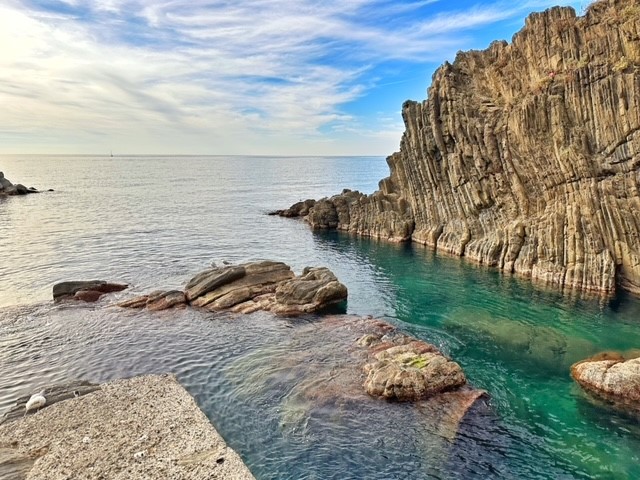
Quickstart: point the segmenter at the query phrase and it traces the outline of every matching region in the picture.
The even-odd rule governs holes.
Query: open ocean
[[[372,193],[389,170],[383,157],[0,156],[0,169],[10,181],[54,192],[0,199],[0,415],[20,396],[50,384],[81,378],[97,382],[146,373],[174,372],[228,443],[237,451],[258,479],[308,479],[591,478],[624,479],[640,478],[640,425],[637,419],[610,411],[589,400],[568,376],[570,364],[600,351],[640,348],[640,300],[624,294],[606,301],[570,297],[459,259],[440,256],[420,246],[389,244],[332,232],[314,233],[301,221],[268,216],[267,211],[287,207],[298,200],[333,195],[346,188]],[[348,312],[385,318],[407,332],[436,345],[461,364],[471,385],[489,391],[488,409],[470,411],[454,441],[422,426],[412,405],[371,400],[360,406],[304,403],[296,396],[298,380],[285,363],[309,350],[314,341],[313,317],[292,323],[263,313],[241,317],[188,310],[155,313],[125,311],[107,306],[108,298],[96,305],[53,305],[50,288],[58,281],[100,279],[131,284],[123,297],[157,288],[181,288],[191,276],[216,261],[241,262],[263,259],[285,261],[298,273],[306,266],[328,266],[349,289]],[[340,362],[327,355],[323,362]]]

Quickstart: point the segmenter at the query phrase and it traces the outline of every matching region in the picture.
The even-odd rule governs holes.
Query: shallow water
[[[582,300],[547,291],[522,280],[452,258],[437,256],[419,246],[385,244],[335,233],[314,234],[298,221],[265,216],[266,211],[287,206],[300,199],[338,193],[343,186],[370,192],[388,171],[383,158],[165,157],[1,157],[0,168],[9,179],[55,192],[0,200],[0,413],[17,397],[45,384],[77,378],[99,381],[151,372],[174,371],[220,432],[260,479],[399,478],[640,478],[640,427],[636,420],[592,404],[572,382],[567,371],[572,362],[602,350],[640,348],[640,301],[624,295],[610,301]],[[331,339],[311,327],[314,318],[294,323],[259,314],[239,318],[188,311],[153,314],[93,306],[53,306],[49,300],[54,281],[97,278],[131,283],[133,292],[183,285],[190,275],[214,262],[265,259],[283,260],[299,271],[306,265],[328,265],[349,288],[348,312],[385,317],[407,332],[434,343],[461,363],[471,383],[490,392],[489,408],[473,409],[453,443],[425,425],[415,407],[363,399],[362,403],[308,404],[294,394],[305,381],[289,366],[315,343]],[[310,369],[332,367],[342,361],[337,355],[319,354],[304,358]]]

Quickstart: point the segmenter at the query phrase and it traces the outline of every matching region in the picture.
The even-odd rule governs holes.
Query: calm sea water
[[[640,301],[624,295],[609,301],[574,299],[460,260],[438,256],[418,246],[385,244],[335,233],[312,233],[302,222],[266,216],[267,211],[288,206],[301,199],[331,195],[346,187],[371,193],[388,171],[383,158],[170,157],[0,156],[0,168],[10,180],[56,192],[0,200],[0,414],[19,396],[47,384],[80,378],[99,382],[144,373],[174,371],[230,445],[237,450],[259,479],[640,478],[640,426],[636,419],[614,413],[590,401],[568,378],[571,363],[602,350],[640,349]],[[310,402],[301,390],[309,373],[329,371],[342,361],[321,346],[332,340],[314,326],[314,318],[291,323],[263,314],[240,317],[188,311],[159,313],[129,312],[105,306],[53,306],[50,288],[56,281],[93,278],[128,282],[133,292],[183,285],[193,273],[219,261],[241,262],[259,259],[283,260],[299,272],[307,265],[328,265],[349,288],[348,313],[372,315],[388,319],[407,332],[438,345],[463,365],[470,383],[491,393],[488,408],[476,409],[467,416],[454,440],[446,439],[428,427],[413,406],[368,399],[359,404]]]

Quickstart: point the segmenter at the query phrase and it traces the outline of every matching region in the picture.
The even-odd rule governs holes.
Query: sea
[[[640,427],[638,420],[590,399],[569,377],[570,364],[603,350],[630,351],[640,348],[640,301],[627,293],[606,300],[566,294],[461,259],[440,255],[418,245],[398,245],[332,232],[313,232],[302,221],[266,215],[303,199],[330,196],[346,188],[371,193],[389,172],[384,157],[136,156],[56,156],[0,155],[0,169],[9,180],[52,192],[0,199],[0,415],[20,397],[47,385],[80,379],[97,382],[149,373],[174,373],[229,445],[239,453],[257,479],[539,479],[640,479]],[[358,403],[326,400],[318,403],[300,387],[316,372],[315,390],[322,389],[324,374],[343,361],[327,347],[314,357],[314,346],[328,344],[330,333],[313,327],[318,318],[282,319],[263,313],[244,316],[187,310],[161,312],[127,311],[110,305],[120,298],[162,288],[181,288],[196,273],[214,264],[243,262],[263,259],[287,262],[298,274],[306,266],[328,266],[349,289],[346,313],[381,318],[407,333],[434,344],[462,365],[470,384],[489,393],[481,408],[470,409],[453,438],[425,426],[412,404],[370,399]],[[130,289],[94,304],[53,304],[52,287],[57,281],[95,279],[128,283]]]

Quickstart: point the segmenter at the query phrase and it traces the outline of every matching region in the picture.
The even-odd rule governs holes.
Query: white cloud
[[[134,152],[237,153],[277,153],[273,147],[297,153],[316,146],[334,154],[355,147],[324,138],[320,128],[334,124],[333,130],[365,139],[363,153],[369,153],[375,135],[387,142],[400,136],[400,122],[380,122],[377,129],[361,129],[358,119],[346,113],[343,106],[363,95],[370,86],[375,66],[387,61],[438,62],[455,50],[465,47],[463,32],[521,14],[523,8],[494,3],[424,18],[424,9],[437,0],[406,2],[379,0],[326,1],[240,0],[231,3],[223,0],[66,0],[67,8],[55,12],[25,7],[26,3],[9,0],[0,11],[0,151],[12,152],[39,149],[97,151],[113,148]],[[549,1],[528,2],[529,7],[547,6]]]

